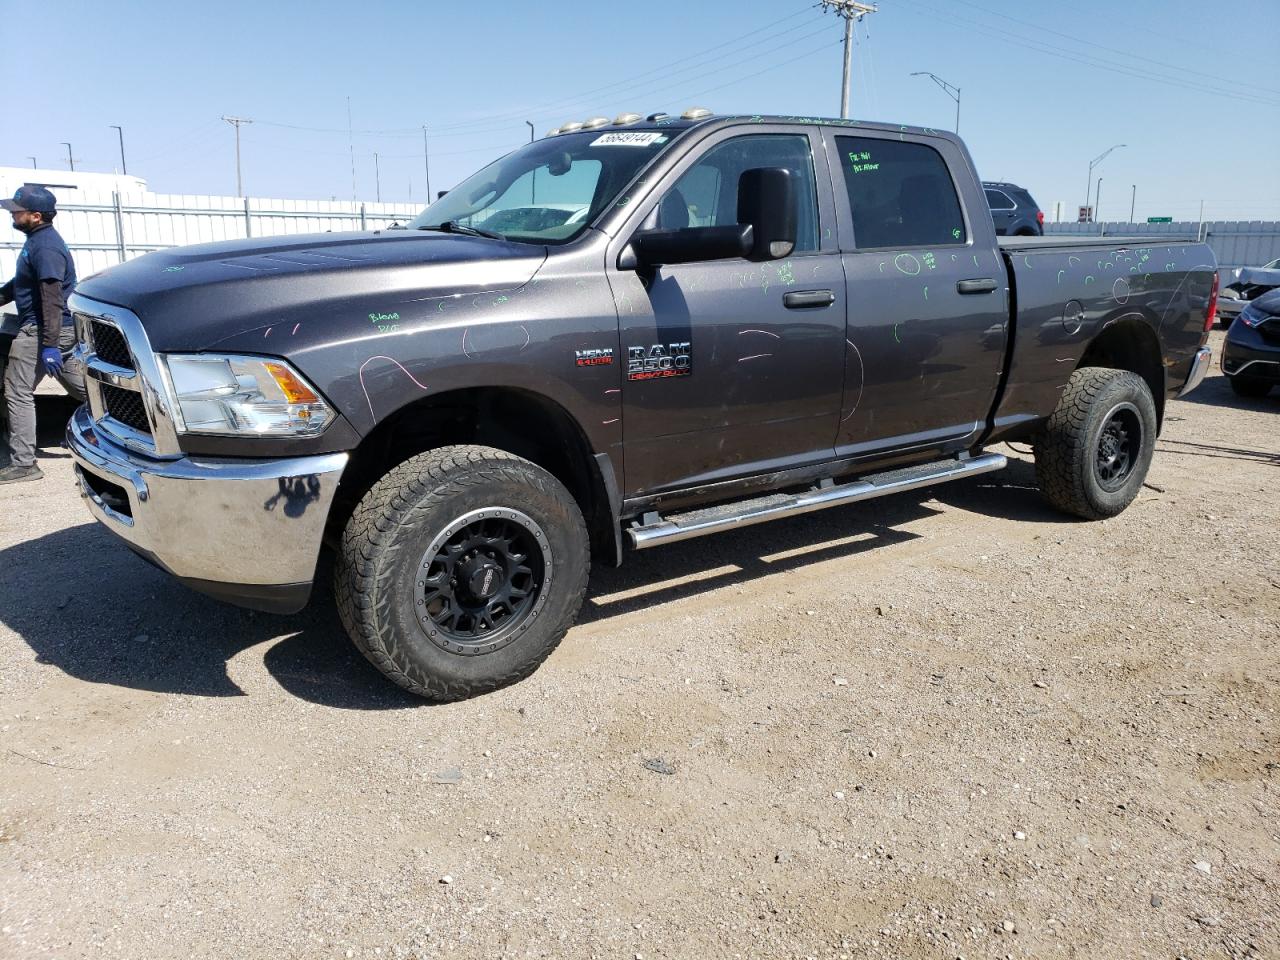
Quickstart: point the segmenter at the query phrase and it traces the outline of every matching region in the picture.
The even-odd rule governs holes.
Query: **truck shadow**
[[[929,504],[929,500],[971,512],[1016,521],[1080,523],[1055,511],[1041,500],[1030,461],[1015,460],[1003,471],[874,500],[778,520],[717,535],[628,554],[622,568],[594,567],[579,625],[727,587],[747,583],[758,578],[918,539],[920,535],[900,528],[942,512]]]
[[[388,682],[354,649],[338,620],[325,570],[309,608],[289,618],[260,614],[223,604],[191,591],[139,559],[95,523],[85,523],[0,550],[0,568],[12,574],[1,596],[0,621],[28,644],[39,661],[84,681],[158,692],[207,697],[245,696],[245,692],[228,672],[228,662],[254,647],[271,642],[261,659],[267,671],[286,690],[299,698],[338,709],[377,710],[416,707],[426,703]]]
[[[260,661],[273,680],[295,697],[327,707],[357,710],[405,709],[430,705],[392,685],[354,649],[339,621],[330,590],[331,565],[323,556],[311,605],[301,613],[286,617],[259,614],[226,605],[193,592],[133,555],[95,523],[88,522],[0,549],[0,568],[10,574],[0,595],[0,621],[28,644],[38,660],[86,682],[191,696],[227,697],[248,695],[234,677],[233,660],[265,643]],[[1028,463],[1015,460],[1008,471],[771,523],[631,555],[622,569],[595,569],[579,623],[588,623],[780,572],[918,539],[921,535],[901,528],[941,512],[931,502],[1014,520],[1062,520],[1040,502]],[[252,656],[244,661],[245,685],[257,670]]]

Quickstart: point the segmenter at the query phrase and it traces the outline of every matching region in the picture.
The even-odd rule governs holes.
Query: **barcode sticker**
[[[642,147],[666,141],[666,136],[659,132],[632,131],[634,132],[613,132],[601,135],[591,142],[590,146],[635,146]]]

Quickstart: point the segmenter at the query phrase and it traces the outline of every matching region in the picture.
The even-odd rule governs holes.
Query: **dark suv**
[[[997,182],[983,182],[986,198],[995,226],[997,235],[1028,236],[1043,236],[1044,214],[1026,189],[1011,183]]]

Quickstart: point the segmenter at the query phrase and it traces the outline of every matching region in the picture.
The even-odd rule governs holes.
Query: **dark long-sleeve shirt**
[[[62,327],[72,322],[66,301],[76,284],[75,266],[68,248],[52,225],[42,224],[29,234],[20,254],[14,278],[0,288],[0,304],[16,301],[20,325],[37,324],[40,329],[41,347],[57,347]]]

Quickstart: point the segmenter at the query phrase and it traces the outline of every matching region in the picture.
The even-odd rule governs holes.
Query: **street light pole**
[[[536,203],[536,179],[537,169],[535,165],[532,171],[531,182],[531,193],[530,204],[533,205]],[[535,130],[533,123],[526,120],[525,123],[529,127],[530,143],[534,142]]]
[[[127,164],[125,158],[125,153],[123,139],[122,127],[118,125],[109,125],[110,128],[115,128],[118,132],[119,142],[122,165],[122,174],[127,176]]]
[[[864,3],[857,0],[820,0],[824,9],[832,10],[845,19],[843,67],[841,95],[841,118],[849,119],[851,65],[854,23],[866,15],[877,12],[877,7],[873,4]]]
[[[955,101],[956,105],[956,112],[955,131],[958,135],[958,129],[960,113],[960,97],[961,89],[950,84],[933,73],[926,71],[920,71],[911,73],[912,76],[927,76]]]
[[[378,153],[374,151],[373,156],[375,164],[375,177],[376,201],[380,203],[380,180],[379,157]]]
[[[33,156],[26,157],[31,161],[33,170],[37,168],[37,158]]]
[[[1131,202],[1131,209],[1129,223],[1134,223],[1134,214],[1136,203],[1136,184],[1132,185]]]
[[[1086,201],[1085,205],[1086,211],[1089,207],[1089,202],[1090,192],[1092,185],[1092,169],[1099,164],[1112,152],[1116,149],[1126,147],[1126,144],[1117,144],[1110,147],[1097,157],[1090,161],[1089,166],[1086,184]],[[1096,202],[1095,204],[1095,216],[1096,214]]]
[[[1101,185],[1103,178],[1099,177],[1097,181],[1097,186],[1095,194],[1095,205],[1094,209],[1095,221],[1100,223],[1102,222],[1099,216],[1100,210],[1100,205]]]
[[[70,143],[66,142],[59,142],[63,145],[67,147],[68,160],[70,171],[74,172],[74,161],[72,153],[72,147]]]

